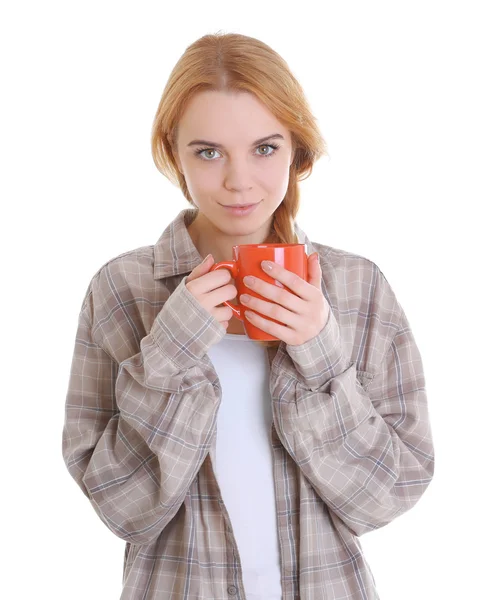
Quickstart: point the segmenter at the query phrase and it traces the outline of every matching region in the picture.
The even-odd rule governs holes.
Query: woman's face
[[[193,201],[200,211],[217,229],[229,235],[252,235],[262,229],[266,237],[275,211],[282,201],[287,191],[290,165],[293,159],[292,139],[289,132],[255,96],[247,92],[237,93],[207,91],[199,93],[193,97],[180,120],[175,157],[179,169],[184,176]],[[260,203],[250,214],[237,216],[222,206]]]

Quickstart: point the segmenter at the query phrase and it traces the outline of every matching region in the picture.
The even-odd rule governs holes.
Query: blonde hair
[[[293,75],[284,59],[268,45],[257,39],[240,34],[220,32],[203,36],[187,47],[170,74],[157,109],[152,128],[151,138],[152,156],[158,170],[180,189],[190,204],[197,208],[189,192],[184,176],[179,170],[172,151],[176,146],[179,120],[192,96],[202,91],[247,92],[254,94],[290,132],[293,146],[294,158],[289,170],[289,181],[287,191],[282,202],[275,211],[271,231],[265,243],[299,243],[293,227],[299,208],[300,191],[298,183],[310,176],[314,162],[327,153],[327,147],[301,87]],[[281,341],[262,341],[258,343],[266,347],[277,347]]]

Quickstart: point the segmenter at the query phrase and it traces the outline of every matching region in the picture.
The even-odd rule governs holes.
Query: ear
[[[172,153],[178,169],[183,176],[183,173],[184,175],[182,166],[179,155],[177,150],[173,149],[172,148]]]
[[[171,136],[167,133],[166,138],[167,141],[170,146],[171,152],[176,163],[178,169],[183,175],[183,171],[177,147],[176,146],[172,140]]]
[[[295,159],[296,153],[296,142],[294,138],[294,135],[291,135],[291,156],[289,165],[289,169],[292,165]]]
[[[290,164],[289,162],[289,167],[292,166],[293,163],[295,159],[296,153],[296,148],[294,142],[292,144],[291,155]]]

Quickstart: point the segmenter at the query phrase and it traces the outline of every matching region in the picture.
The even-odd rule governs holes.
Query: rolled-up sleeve
[[[197,474],[209,450],[219,402],[219,398],[213,385],[202,372],[200,357],[226,332],[221,324],[199,305],[187,290],[185,277],[157,316],[148,334],[140,342],[139,351],[118,364],[94,334],[94,304],[93,291],[89,290],[80,313],[66,401],[62,445],[63,457],[70,473],[89,499],[101,519],[118,537],[136,544],[147,543],[159,535],[178,510],[191,483]]]
[[[357,361],[347,354],[341,341],[341,330],[332,312],[324,329],[313,339],[300,346],[287,346],[287,355],[278,364],[272,398],[277,432],[285,447],[318,494],[333,512],[357,535],[383,526],[415,505],[431,482],[434,472],[434,450],[429,415],[424,371],[420,353],[404,311],[382,273],[377,271],[377,285],[365,334],[363,356],[370,357],[369,370],[358,371]]]

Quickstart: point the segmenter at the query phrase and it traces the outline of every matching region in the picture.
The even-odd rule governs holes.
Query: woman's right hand
[[[218,306],[225,301],[233,300],[237,295],[237,288],[230,282],[232,278],[230,271],[224,268],[209,272],[214,262],[212,255],[209,255],[203,262],[193,269],[187,278],[186,286],[189,291],[203,307],[211,314],[227,329],[229,322],[233,315],[233,311],[227,306]]]

